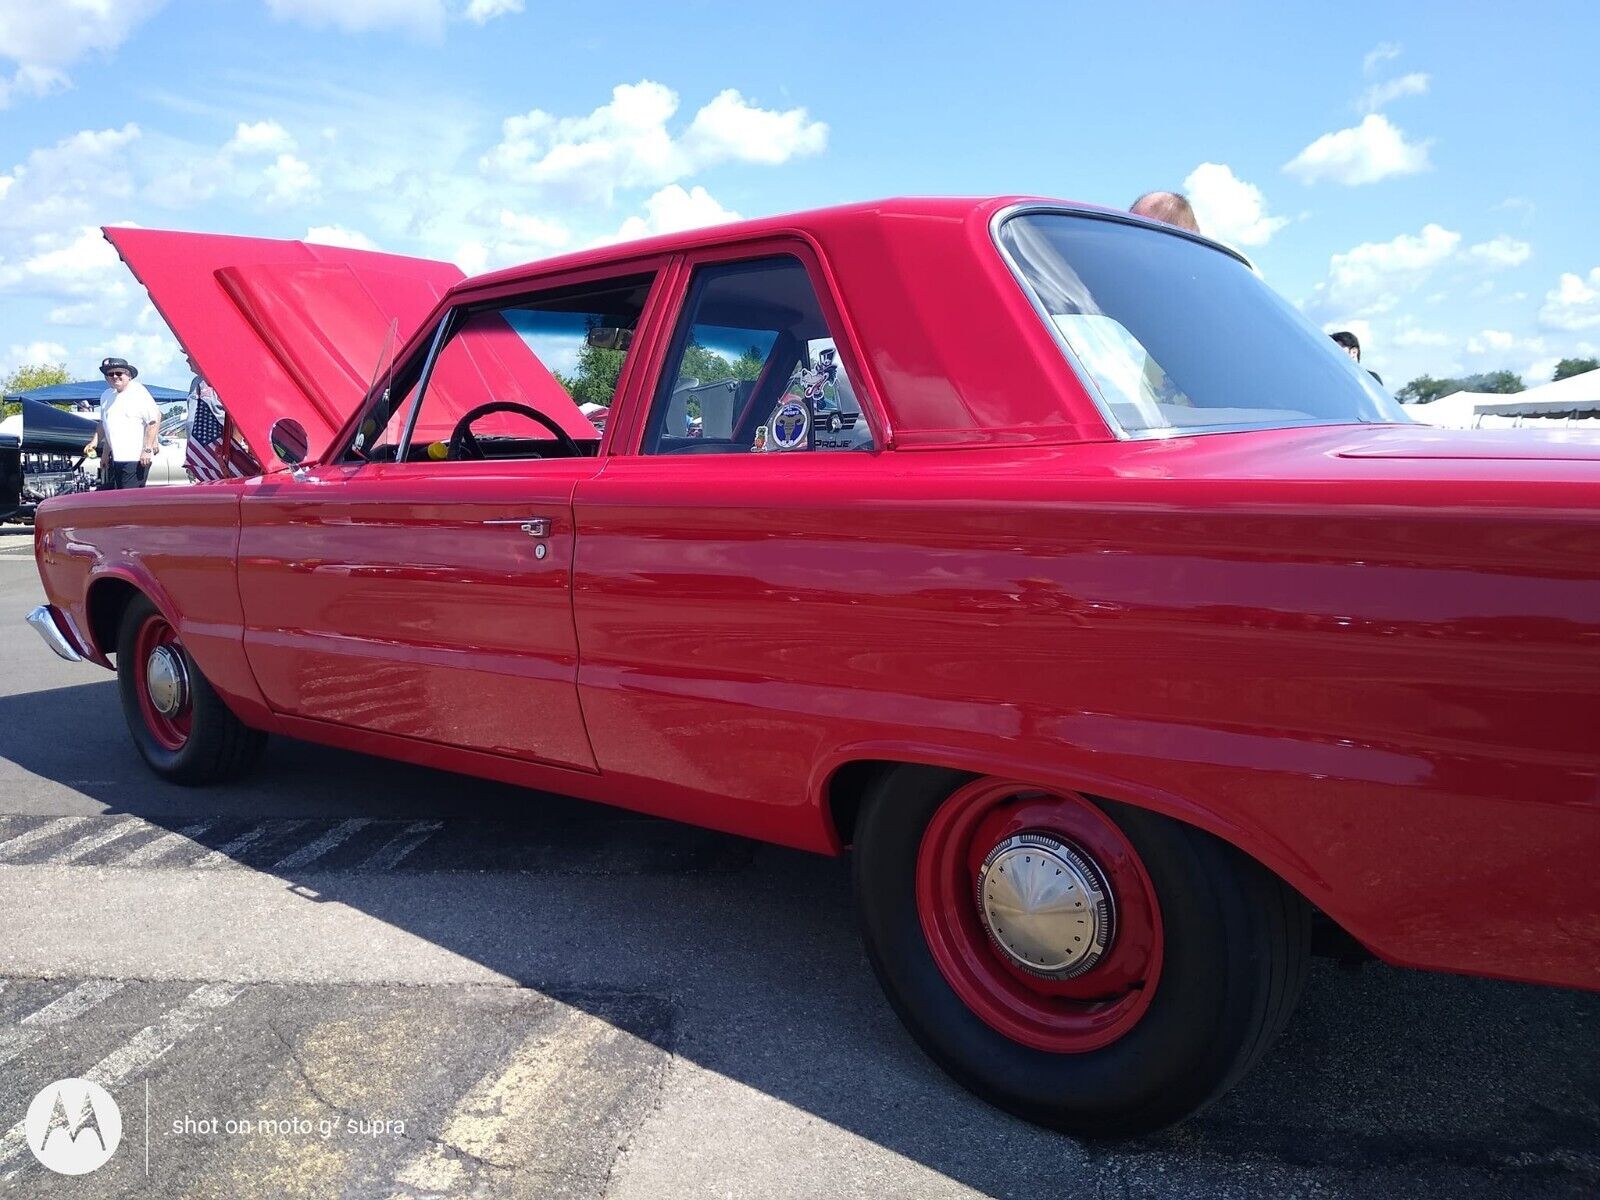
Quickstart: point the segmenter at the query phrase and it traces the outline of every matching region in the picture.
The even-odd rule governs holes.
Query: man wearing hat
[[[89,454],[101,447],[107,461],[103,487],[113,489],[143,487],[158,444],[161,414],[148,389],[136,381],[138,370],[121,357],[107,357],[99,366],[109,385],[102,395],[99,408],[100,424],[84,451]]]

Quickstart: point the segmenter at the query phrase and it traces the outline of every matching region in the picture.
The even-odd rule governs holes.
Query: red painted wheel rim
[[[152,699],[148,674],[150,657],[160,647],[165,646],[182,655],[182,647],[176,631],[161,614],[151,614],[140,627],[134,643],[134,680],[143,719],[148,730],[159,745],[170,751],[181,750],[189,740],[192,723],[192,703],[187,696],[178,711],[170,715],[160,712]]]
[[[1163,947],[1162,920],[1153,887],[1136,850],[1109,817],[1089,800],[1072,793],[1048,793],[1003,780],[981,779],[959,788],[935,812],[921,840],[916,869],[917,906],[926,942],[943,976],[964,1003],[991,1028],[1022,1045],[1052,1053],[1084,1053],[1110,1044],[1128,1033],[1147,1011],[1159,980]],[[1083,974],[1069,980],[1039,978],[1018,968],[991,940],[976,898],[978,872],[990,851],[1006,839],[1020,833],[1040,833],[1067,844],[1090,862],[1106,885],[1116,915],[1112,940],[1103,957]]]

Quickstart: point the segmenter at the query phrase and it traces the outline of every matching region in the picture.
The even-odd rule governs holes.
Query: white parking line
[[[244,990],[241,985],[226,983],[209,983],[196,988],[178,1005],[164,1012],[156,1022],[144,1028],[127,1043],[107,1056],[81,1076],[109,1090],[114,1089],[135,1073],[150,1067],[211,1013],[233,1001]],[[0,1168],[4,1168],[26,1150],[25,1121],[18,1121],[0,1140]],[[25,1168],[25,1162],[0,1174],[0,1182],[9,1181]]]
[[[51,856],[48,861],[50,865],[64,865],[75,861],[104,846],[148,827],[147,823],[137,818],[128,818],[109,829],[83,838]]]
[[[77,986],[43,1007],[21,1018],[16,1028],[0,1029],[0,1064],[7,1062],[46,1036],[49,1027],[65,1023],[98,1004],[124,987],[124,982],[110,980],[91,980]]]
[[[443,826],[441,821],[422,821],[409,824],[387,842],[379,847],[356,867],[356,871],[382,871],[392,869],[417,849]]]
[[[343,821],[318,838],[288,855],[273,865],[272,871],[277,872],[300,869],[308,865],[353,836],[372,822],[372,818],[356,818]]]
[[[263,824],[254,826],[221,847],[192,863],[192,869],[214,869],[231,863],[238,854],[271,833],[280,832],[290,832],[310,823],[306,820],[297,820],[276,824]]]
[[[176,850],[194,844],[196,840],[215,824],[216,819],[187,826],[179,830],[166,833],[139,847],[126,856],[110,865],[123,867],[148,865]]]
[[[28,832],[0,843],[0,861],[5,859],[55,835],[74,827],[88,820],[85,816],[57,818]]]

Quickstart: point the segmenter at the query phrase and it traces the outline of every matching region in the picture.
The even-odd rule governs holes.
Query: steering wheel
[[[459,419],[450,436],[447,452],[447,460],[481,460],[486,457],[480,444],[469,427],[480,417],[501,412],[515,413],[530,418],[550,431],[569,457],[582,457],[583,453],[572,437],[553,419],[525,404],[509,401],[491,401],[472,408]]]

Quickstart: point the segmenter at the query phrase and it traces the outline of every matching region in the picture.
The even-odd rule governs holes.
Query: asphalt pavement
[[[1182,1127],[1131,1144],[1084,1144],[999,1114],[952,1084],[917,1051],[884,1002],[856,940],[846,864],[578,802],[274,738],[259,773],[227,788],[185,789],[156,780],[132,751],[109,673],[57,660],[20,620],[42,598],[27,533],[8,526],[0,541],[0,1196],[39,1197],[830,1197],[1592,1197],[1600,1193],[1600,995],[1319,962],[1290,1032],[1234,1093]],[[121,1142],[102,1168],[78,1177],[51,1174],[23,1141],[24,1113],[54,1081],[78,1077],[101,1083],[121,1111]]]

